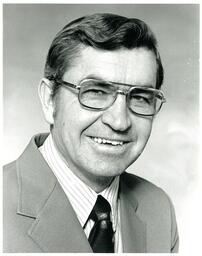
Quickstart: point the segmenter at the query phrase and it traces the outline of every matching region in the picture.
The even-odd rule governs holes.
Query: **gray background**
[[[180,252],[193,253],[198,251],[200,238],[196,235],[199,215],[197,207],[198,203],[198,130],[199,58],[199,5],[183,5],[171,4],[167,5],[151,4],[138,5],[134,4],[85,4],[67,5],[61,4],[4,4],[3,11],[3,38],[4,68],[3,72],[4,88],[4,161],[5,164],[19,156],[33,135],[40,132],[48,131],[49,127],[44,121],[37,93],[37,86],[43,74],[43,69],[48,49],[52,40],[57,32],[71,20],[84,15],[96,12],[110,12],[142,19],[151,27],[158,39],[161,56],[165,71],[165,81],[162,89],[165,93],[167,102],[155,120],[151,138],[144,152],[129,171],[146,178],[163,188],[171,197],[175,206],[181,240]]]

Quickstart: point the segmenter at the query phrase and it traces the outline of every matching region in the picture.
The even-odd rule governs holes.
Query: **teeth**
[[[114,146],[121,145],[123,145],[123,142],[119,141],[113,141],[100,138],[94,137],[93,136],[93,140],[97,143],[102,144],[110,144]]]
[[[102,139],[100,138],[99,137],[97,141],[100,145],[102,143]]]

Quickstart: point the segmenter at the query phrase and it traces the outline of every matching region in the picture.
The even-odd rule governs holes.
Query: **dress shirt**
[[[97,193],[93,190],[74,174],[70,169],[67,162],[63,158],[58,151],[53,141],[51,134],[47,138],[44,143],[39,149],[44,158],[55,175],[69,200],[86,235],[88,237],[92,228],[94,224],[93,220],[87,220],[93,208],[97,198],[99,194],[103,196],[110,204],[112,210],[111,213],[111,219],[113,227],[115,234],[115,245],[114,250],[118,253],[122,252],[122,240],[121,236],[120,213],[120,205],[118,197],[119,181],[119,176],[115,177],[110,186],[105,189],[100,193]]]

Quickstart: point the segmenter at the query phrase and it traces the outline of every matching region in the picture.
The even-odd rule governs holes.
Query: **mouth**
[[[129,142],[130,141],[116,140],[107,139],[99,137],[90,137],[95,143],[107,145],[116,147],[119,146],[119,147],[124,145],[125,144]]]

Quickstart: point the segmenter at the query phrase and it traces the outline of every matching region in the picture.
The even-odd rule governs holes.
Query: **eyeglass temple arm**
[[[70,87],[75,89],[79,89],[81,87],[76,85],[75,85],[71,83],[61,80],[57,79],[54,77],[50,77],[49,80],[55,82],[57,84],[62,85],[66,87]]]
[[[160,97],[160,98],[163,104],[164,103],[166,102],[166,99],[163,93],[160,91],[161,92]]]
[[[66,87],[70,87],[75,89],[79,89],[81,87],[76,85],[75,85],[71,83],[61,80],[55,80],[55,82],[60,84]]]

